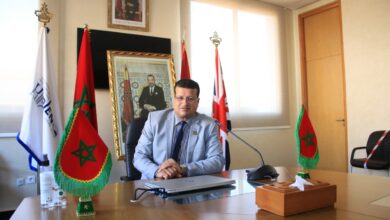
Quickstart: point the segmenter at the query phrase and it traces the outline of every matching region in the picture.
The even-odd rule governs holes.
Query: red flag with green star
[[[296,131],[296,139],[298,154],[298,162],[302,167],[306,169],[310,169],[315,168],[318,162],[319,158],[319,151],[317,145],[317,141],[316,136],[308,115],[305,110],[304,106],[302,106],[299,117],[297,122]]]
[[[112,164],[111,155],[107,147],[89,121],[79,108],[74,108],[71,114],[61,139],[60,145],[57,150],[54,165],[54,171],[55,179],[58,184],[63,190],[76,196],[85,197],[90,197],[101,191],[108,181]]]
[[[90,39],[89,35],[88,28],[85,28],[80,48],[78,60],[77,74],[75,90],[74,97],[74,107],[79,107],[81,110],[87,117],[96,130],[98,130],[97,122],[97,118],[95,104],[95,99],[94,84],[93,71],[91,51],[90,44]]]

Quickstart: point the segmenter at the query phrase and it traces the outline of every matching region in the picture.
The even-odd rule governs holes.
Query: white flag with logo
[[[30,168],[35,171],[34,160],[40,165],[43,160],[43,155],[46,154],[51,164],[53,164],[57,147],[60,141],[62,135],[63,129],[57,93],[57,89],[54,70],[51,58],[47,36],[46,28],[42,27],[40,31],[39,44],[36,65],[35,74],[29,96],[25,106],[21,129],[17,136],[18,142],[30,153]]]

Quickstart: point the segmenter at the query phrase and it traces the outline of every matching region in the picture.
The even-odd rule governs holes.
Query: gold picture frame
[[[108,0],[108,27],[113,28],[123,29],[130,30],[135,30],[149,32],[149,0]]]
[[[125,142],[127,127],[133,118],[146,117],[144,113],[148,105],[143,101],[146,93],[150,94],[148,84],[154,79],[155,84],[153,96],[160,97],[158,103],[165,102],[165,106],[156,104],[153,106],[159,106],[148,111],[158,110],[166,108],[171,108],[173,104],[175,77],[173,58],[172,54],[151,53],[124,51],[119,51],[107,50],[107,59],[110,91],[112,110],[112,118],[114,137],[115,149],[118,161],[125,159]]]

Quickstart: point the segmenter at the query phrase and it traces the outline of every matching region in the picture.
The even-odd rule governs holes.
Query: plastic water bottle
[[[55,180],[53,175],[52,187],[53,201],[55,206],[58,206],[63,207],[67,205],[67,203],[65,193],[58,185]]]
[[[49,208],[54,206],[53,195],[52,191],[53,192],[52,188],[54,180],[54,176],[52,170],[49,165],[49,161],[47,157],[47,155],[43,155],[44,159],[40,167],[40,195],[41,207],[45,208]]]

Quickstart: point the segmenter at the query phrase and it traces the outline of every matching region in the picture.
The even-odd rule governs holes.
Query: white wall
[[[369,134],[376,130],[385,130],[390,129],[390,121],[388,118],[390,114],[390,30],[390,0],[342,0],[342,7],[344,44],[347,107],[348,125],[348,148],[349,156],[353,147],[365,146]],[[382,172],[383,175],[388,175],[388,172]]]
[[[37,189],[37,184],[28,184],[20,186],[16,186],[16,182],[17,178],[25,178],[31,175],[37,175],[28,169],[28,156],[26,152],[22,146],[17,143],[15,137],[2,137],[0,140],[0,211],[11,210],[15,209],[19,204],[24,197],[36,195]]]

